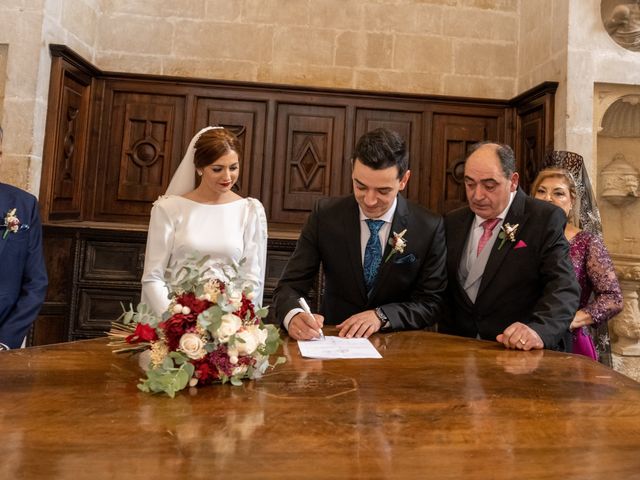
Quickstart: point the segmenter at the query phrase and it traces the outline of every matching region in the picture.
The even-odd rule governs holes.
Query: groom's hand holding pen
[[[310,309],[305,299],[301,297],[298,302],[302,311],[299,311],[292,319],[289,325],[288,331],[290,336],[297,340],[325,339],[322,330],[324,319],[322,315],[311,313]]]

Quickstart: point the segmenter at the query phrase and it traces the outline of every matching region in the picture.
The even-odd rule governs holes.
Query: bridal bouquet
[[[115,353],[141,353],[142,363],[147,363],[146,376],[137,387],[144,392],[163,392],[172,397],[187,386],[193,387],[219,382],[241,385],[244,378],[256,379],[262,376],[267,369],[285,361],[281,356],[270,366],[269,357],[276,352],[281,342],[278,330],[275,326],[263,324],[262,320],[267,314],[267,308],[256,308],[252,301],[252,291],[237,275],[237,268],[225,266],[213,271],[203,266],[209,258],[205,257],[198,261],[194,260],[176,270],[168,269],[167,282],[170,287],[170,305],[159,319],[146,304],[140,303],[135,310],[130,306],[114,324],[109,333]]]

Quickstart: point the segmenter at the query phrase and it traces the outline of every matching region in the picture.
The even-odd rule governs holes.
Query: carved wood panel
[[[469,146],[479,141],[488,140],[502,141],[498,128],[498,119],[494,117],[488,117],[468,115],[453,115],[436,113],[433,117],[432,160],[431,197],[430,206],[433,210],[444,213],[465,205],[466,199],[464,184],[464,159]]]
[[[520,185],[527,193],[544,162],[544,157],[547,152],[553,149],[554,94],[555,90],[554,84],[543,84],[539,90],[532,95],[523,94],[513,100],[515,122],[514,143],[513,147],[516,155],[517,168],[520,173]]]
[[[518,160],[518,170],[520,173],[520,186],[528,193],[530,187],[535,179],[537,173],[542,167],[542,159],[544,155],[544,145],[541,145],[542,133],[544,126],[539,109],[524,115],[521,119],[521,141],[519,145],[519,151],[516,156]]]
[[[111,127],[106,143],[105,156],[99,158],[97,181],[98,185],[95,202],[94,220],[142,223],[147,221],[151,205],[165,190],[181,158],[185,101],[183,97],[166,95],[149,95],[137,93],[115,91],[112,104],[105,107]]]
[[[243,149],[243,154],[240,160],[240,176],[238,182],[239,194],[243,196],[250,196],[256,198],[261,198],[261,189],[264,159],[265,130],[267,106],[266,102],[237,101],[220,98],[198,98],[196,109],[196,131],[209,125],[219,125],[229,129],[238,137]]]
[[[82,188],[84,181],[84,151],[86,147],[88,123],[87,119],[90,101],[90,81],[81,77],[77,77],[66,71],[62,80],[63,84],[61,92],[58,127],[52,154],[54,158],[52,176],[49,217],[53,219],[79,219],[81,215],[82,199]]]
[[[422,141],[423,123],[423,116],[422,112],[377,109],[358,109],[356,113],[355,128],[355,134],[354,138],[356,142],[366,132],[379,128],[385,128],[395,131],[400,134],[407,144],[409,152],[409,165],[411,172],[411,176],[404,193],[406,197],[416,202],[420,202],[421,174],[420,166],[423,159]]]
[[[89,241],[85,242],[82,254],[84,258],[80,275],[80,281],[110,281],[120,284],[125,281],[139,283],[144,266],[145,243],[129,243],[114,241]]]
[[[271,219],[278,222],[289,223],[303,223],[318,197],[341,194],[339,179],[345,174],[344,164],[348,162],[344,157],[345,110],[341,108],[280,104],[278,108],[276,128],[276,146],[273,169],[273,174]]]
[[[122,312],[122,303],[128,308],[130,304],[136,306],[140,300],[140,290],[93,288],[79,288],[78,295],[77,315],[73,317],[73,326],[69,334],[69,339],[74,340],[99,336],[104,336],[111,326],[111,322],[115,321]]]

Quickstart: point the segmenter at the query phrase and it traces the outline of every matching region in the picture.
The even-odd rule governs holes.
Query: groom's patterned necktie
[[[364,261],[363,265],[365,282],[368,291],[370,291],[374,283],[382,258],[382,250],[379,237],[379,231],[385,222],[382,220],[375,220],[367,219],[366,222],[370,231],[370,235],[365,248]]]

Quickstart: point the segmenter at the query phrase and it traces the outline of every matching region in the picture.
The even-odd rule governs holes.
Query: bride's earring
[[[199,170],[197,170],[197,174],[198,176],[202,176],[203,174],[203,172]]]

